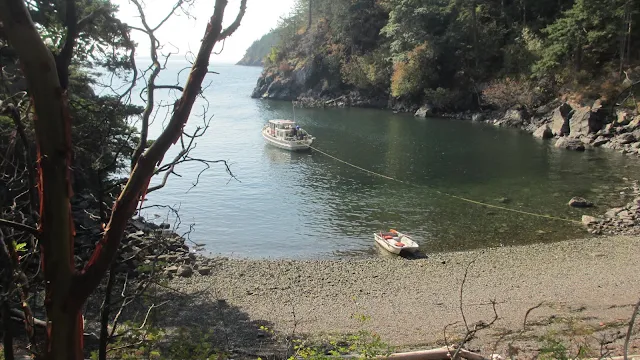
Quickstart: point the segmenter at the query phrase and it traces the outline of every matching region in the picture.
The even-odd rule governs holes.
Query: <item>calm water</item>
[[[495,128],[489,125],[438,119],[419,119],[386,111],[358,109],[296,109],[296,121],[318,139],[315,146],[353,164],[424,187],[411,187],[366,174],[317,153],[291,153],[268,146],[261,137],[260,129],[269,118],[293,118],[291,103],[250,99],[250,94],[262,69],[213,64],[212,68],[221,75],[210,75],[211,85],[204,92],[211,105],[212,125],[193,153],[194,157],[228,160],[238,181],[231,180],[220,164],[201,174],[198,186],[191,188],[203,166],[193,163],[184,164],[176,170],[183,177],[172,177],[168,187],[149,196],[147,204],[165,204],[180,208],[181,222],[179,232],[186,232],[195,223],[190,239],[206,245],[206,250],[214,254],[255,258],[306,258],[378,255],[371,234],[380,229],[396,228],[413,235],[427,252],[560,240],[586,235],[583,229],[564,223],[509,213],[463,202],[440,195],[427,187],[498,205],[500,198],[509,198],[508,207],[578,219],[586,212],[569,208],[566,204],[572,196],[583,196],[597,203],[601,208],[625,201],[620,194],[623,177],[638,178],[640,167],[637,160],[614,152],[596,151],[581,153],[560,150],[520,132]],[[168,213],[161,209],[148,209],[145,213],[165,221]],[[174,79],[182,63],[170,63],[174,71],[164,78],[167,82]],[[157,135],[163,125],[160,115],[152,127],[152,136]],[[190,124],[191,128],[203,122],[194,116]],[[202,113],[201,107],[194,110],[195,116]],[[163,98],[170,99],[174,96],[167,92]]]

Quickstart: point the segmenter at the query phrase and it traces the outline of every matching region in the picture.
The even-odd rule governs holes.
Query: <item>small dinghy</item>
[[[376,242],[383,248],[388,251],[394,254],[399,254],[402,252],[407,252],[411,253],[415,252],[419,249],[419,245],[414,241],[407,235],[399,232],[393,229],[388,232],[380,232],[374,233],[374,238]]]

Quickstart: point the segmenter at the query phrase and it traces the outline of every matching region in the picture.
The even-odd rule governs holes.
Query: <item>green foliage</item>
[[[330,340],[327,344],[319,345],[299,340],[294,341],[294,348],[295,354],[289,358],[289,360],[302,359],[312,360],[339,359],[346,355],[354,355],[358,359],[370,359],[382,356],[387,356],[392,353],[392,348],[383,342],[378,334],[362,330],[356,334],[347,336],[343,339],[337,340]]]
[[[545,341],[539,352],[539,359],[544,360],[569,360],[568,351],[567,347],[560,341],[552,337],[548,337]]]
[[[488,103],[498,108],[507,109],[511,108],[515,106],[531,109],[536,105],[539,99],[533,86],[529,81],[509,78],[502,79],[493,81],[488,87],[483,90],[482,95],[483,99]]]
[[[426,87],[430,87],[434,80],[437,69],[435,63],[435,52],[428,43],[423,43],[408,53],[405,60],[398,61],[394,66],[394,70],[391,81],[391,94],[395,97],[412,97],[422,93]]]
[[[469,108],[472,98],[469,93],[455,89],[447,89],[440,87],[433,89],[425,89],[424,96],[425,102],[431,105],[435,108],[445,111],[452,111],[463,110]]]
[[[586,68],[591,69],[615,58],[620,46],[620,34],[626,30],[624,16],[628,11],[633,18],[638,16],[637,6],[625,10],[626,0],[576,0],[572,7],[566,11],[553,23],[543,30],[543,35],[546,35],[545,44],[541,59],[534,67],[535,74],[539,76],[552,71],[556,71],[565,66],[570,66],[578,70]],[[636,29],[629,35],[637,40],[638,34]]]
[[[389,62],[382,52],[368,54],[361,56],[353,55],[348,61],[343,60],[340,71],[344,82],[359,89],[366,90],[376,89],[383,91],[389,88],[391,76]]]
[[[213,335],[213,331],[205,332],[199,332],[193,333],[181,328],[172,340],[168,347],[167,353],[167,357],[160,357],[167,360],[189,359],[198,360],[221,359],[225,359],[228,357],[223,353],[213,348],[211,339]]]
[[[185,359],[196,360],[208,360],[215,359],[219,360],[228,358],[227,354],[214,348],[212,344],[213,331],[194,331],[184,328],[180,328],[175,332],[168,332],[154,326],[141,326],[137,323],[127,322],[122,325],[124,329],[122,335],[117,337],[115,342],[109,346],[108,359],[135,360],[181,360]],[[91,355],[92,360],[98,360],[98,354],[95,350]]]
[[[23,242],[18,243],[14,241],[13,242],[13,246],[15,250],[15,251],[20,252],[25,252],[26,250],[27,244]]]
[[[640,27],[627,25],[640,22],[640,8],[635,0],[541,0],[537,1],[441,0],[363,0],[342,1],[322,0],[298,0],[291,13],[279,22],[280,41],[277,50],[271,50],[268,66],[276,70],[282,59],[294,64],[303,59],[322,65],[318,81],[339,79],[337,88],[344,92],[354,89],[369,91],[415,102],[431,101],[445,108],[465,109],[479,102],[467,100],[477,95],[475,89],[509,78],[525,82],[532,78],[544,80],[544,88],[535,92],[550,93],[559,85],[583,86],[593,79],[594,74],[618,67],[622,57],[623,65],[629,67],[640,60],[640,53],[634,45],[640,40]],[[632,44],[621,54],[622,39],[625,44]],[[312,15],[312,27],[307,24],[310,10]],[[317,84],[312,82],[308,87],[315,88]]]
[[[240,65],[246,65],[255,66],[262,65],[266,57],[274,64],[277,56],[272,56],[275,47],[279,41],[279,34],[277,30],[272,30],[253,43],[246,51],[245,56],[237,63]]]

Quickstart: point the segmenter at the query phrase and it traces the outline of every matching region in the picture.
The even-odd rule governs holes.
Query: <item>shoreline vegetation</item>
[[[640,30],[629,25],[640,21],[640,13],[625,0],[573,0],[500,3],[478,0],[467,4],[447,1],[361,0],[343,3],[326,0],[297,0],[293,9],[270,34],[280,37],[277,43],[258,41],[251,47],[263,49],[264,67],[252,94],[252,98],[294,101],[300,107],[364,107],[414,113],[421,117],[443,117],[487,122],[497,126],[518,128],[545,139],[554,139],[556,146],[579,151],[596,147],[612,148],[626,153],[637,154],[640,147],[640,53],[633,46],[640,38]]]

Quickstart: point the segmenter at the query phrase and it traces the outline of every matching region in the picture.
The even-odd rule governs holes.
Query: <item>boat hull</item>
[[[405,246],[403,247],[394,246],[378,234],[374,232],[374,239],[378,245],[379,245],[384,249],[394,254],[399,254],[402,252],[408,253],[412,253],[417,252],[419,248],[418,244],[405,235],[399,233],[405,244]]]
[[[303,151],[309,149],[313,141],[313,139],[306,140],[302,140],[290,141],[278,139],[272,136],[265,133],[265,131],[262,131],[262,136],[269,144],[284,150],[293,151]]]

